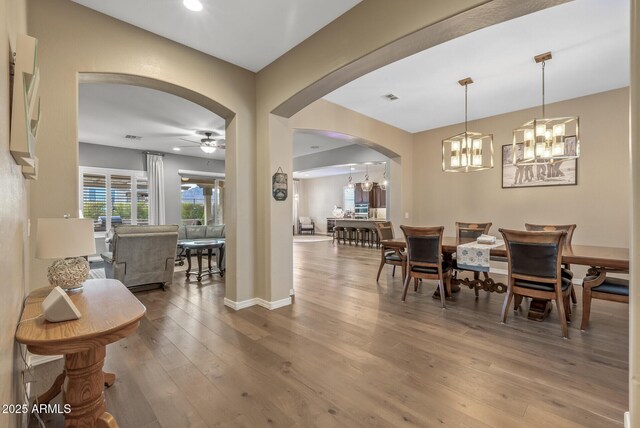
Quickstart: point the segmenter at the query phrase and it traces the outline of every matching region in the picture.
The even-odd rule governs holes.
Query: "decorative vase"
[[[81,288],[83,283],[89,277],[90,267],[88,261],[80,256],[76,258],[69,258],[56,260],[48,269],[47,277],[51,285],[58,286],[67,291]]]

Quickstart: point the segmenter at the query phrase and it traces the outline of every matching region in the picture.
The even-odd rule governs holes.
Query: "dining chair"
[[[508,274],[507,293],[504,300],[502,311],[502,322],[506,323],[509,307],[515,296],[514,310],[518,309],[523,297],[551,300],[555,300],[561,324],[563,337],[568,339],[568,330],[567,321],[571,312],[569,301],[571,285],[571,280],[562,276],[562,253],[567,231],[523,231],[499,229],[504,239],[507,252],[508,266]]]
[[[488,234],[492,224],[491,222],[485,223],[473,223],[455,222],[457,243],[461,243],[465,240],[476,240],[481,234]],[[470,270],[459,268],[455,259],[453,259],[454,278],[460,272]],[[473,274],[474,280],[478,280],[480,272],[476,271],[471,271]],[[479,296],[479,291],[477,287],[474,287],[475,297]],[[485,280],[489,278],[488,272],[482,272]]]
[[[606,276],[608,271],[604,270],[595,275],[590,275],[585,277],[583,281],[583,292],[582,297],[583,305],[581,330],[586,330],[589,323],[591,306],[592,299],[598,299],[624,303],[629,303],[629,281],[625,279]]]
[[[386,247],[383,242],[383,240],[394,239],[395,236],[392,222],[379,222],[374,223],[375,229],[378,237],[378,241],[381,242],[381,261],[377,275],[376,281],[378,282],[383,268],[385,264],[393,265],[392,277],[395,275],[396,266],[401,266],[402,270],[402,279],[404,280],[405,276],[406,262],[406,254],[399,249]]]
[[[426,279],[437,280],[439,289],[442,308],[446,308],[445,301],[445,296],[451,294],[451,273],[452,267],[450,263],[443,260],[442,251],[442,242],[444,227],[413,227],[401,225],[401,229],[405,237],[407,248],[407,264],[402,299],[403,303],[405,301],[410,281],[412,277],[416,286],[419,279]],[[445,286],[448,293],[445,294]]]
[[[559,225],[546,225],[525,223],[525,229],[528,231],[566,231],[567,233],[565,241],[565,250],[571,247],[572,239],[576,226],[575,224]],[[562,275],[566,278],[573,280],[574,275],[569,264],[563,264]],[[577,296],[572,281],[571,288],[571,301],[575,304],[577,304]]]

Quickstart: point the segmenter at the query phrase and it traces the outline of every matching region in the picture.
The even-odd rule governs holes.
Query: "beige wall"
[[[9,152],[10,121],[9,116],[9,53],[15,49],[17,35],[26,34],[26,7],[24,1],[14,0],[0,0],[0,57],[2,61],[0,68],[0,226],[0,244],[3,250],[0,260],[0,271],[2,275],[0,288],[0,404],[23,403],[20,372],[22,365],[18,347],[14,340],[15,329],[22,310],[22,303],[25,295],[28,259],[26,241],[27,228],[28,186],[22,176],[20,168],[16,164]],[[0,414],[0,427],[17,427],[20,423],[18,415]]]
[[[445,234],[454,235],[456,221],[493,221],[492,234],[498,234],[498,228],[522,228],[525,222],[538,223],[577,223],[573,243],[625,247],[629,246],[630,210],[629,196],[630,188],[630,172],[628,159],[629,125],[628,88],[616,90],[548,105],[547,116],[580,115],[580,126],[582,153],[578,161],[578,186],[501,189],[501,146],[512,142],[512,129],[540,114],[540,108],[528,109],[470,122],[469,130],[494,134],[495,169],[466,174],[443,173],[441,169],[441,140],[462,131],[461,124],[415,134],[413,180],[415,184],[413,193],[415,217],[411,223],[418,225],[445,225]]]
[[[327,230],[326,225],[326,219],[333,216],[333,205],[344,206],[344,187],[348,180],[349,174],[309,179],[300,180],[300,197],[299,208],[300,216],[310,216],[315,223],[316,234],[325,234]],[[362,180],[354,177],[354,182]]]
[[[629,321],[630,341],[629,360],[630,364],[629,385],[629,408],[631,413],[629,423],[625,425],[627,428],[640,426],[640,360],[638,356],[640,352],[640,293],[637,286],[640,279],[639,273],[640,269],[640,0],[632,0],[631,5],[631,50],[630,121],[631,133],[629,143],[631,158],[632,183],[629,194],[632,202],[632,231],[631,262],[630,267],[632,275],[631,281],[632,285],[630,295],[630,317]]]
[[[150,84],[157,89],[172,91],[177,95],[200,94],[193,101],[203,105],[227,119],[227,152],[226,169],[228,192],[225,216],[228,224],[227,297],[233,300],[244,300],[254,297],[254,222],[255,180],[254,172],[255,156],[255,74],[66,0],[29,0],[28,27],[33,36],[40,40],[39,60],[42,77],[40,87],[44,116],[40,129],[38,152],[40,159],[40,176],[31,189],[31,219],[33,224],[38,217],[59,217],[66,213],[78,213],[78,185],[77,100],[79,73],[117,73],[153,79]],[[46,284],[45,272],[48,262],[32,259],[32,288]]]

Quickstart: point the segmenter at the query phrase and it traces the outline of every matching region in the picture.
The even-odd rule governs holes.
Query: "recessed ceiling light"
[[[183,0],[183,5],[188,9],[196,12],[200,11],[204,8],[203,7],[202,3],[198,0]]]
[[[308,173],[303,175],[306,177],[310,176],[309,175]]]
[[[174,147],[173,150],[176,151],[181,151],[181,148],[177,147]]]

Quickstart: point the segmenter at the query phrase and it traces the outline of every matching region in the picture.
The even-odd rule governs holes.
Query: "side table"
[[[31,353],[43,355],[64,355],[65,363],[65,370],[56,380],[51,388],[40,397],[40,403],[47,403],[62,391],[64,404],[70,404],[71,412],[65,415],[65,427],[118,427],[112,415],[106,412],[104,386],[111,386],[115,380],[115,374],[102,372],[106,353],[106,345],[117,341],[135,332],[147,310],[139,301],[120,281],[112,279],[92,279],[86,281],[82,290],[68,295],[81,313],[81,319],[50,324],[42,315],[41,303],[53,288],[48,287],[35,290],[27,297],[15,339],[26,346]]]

